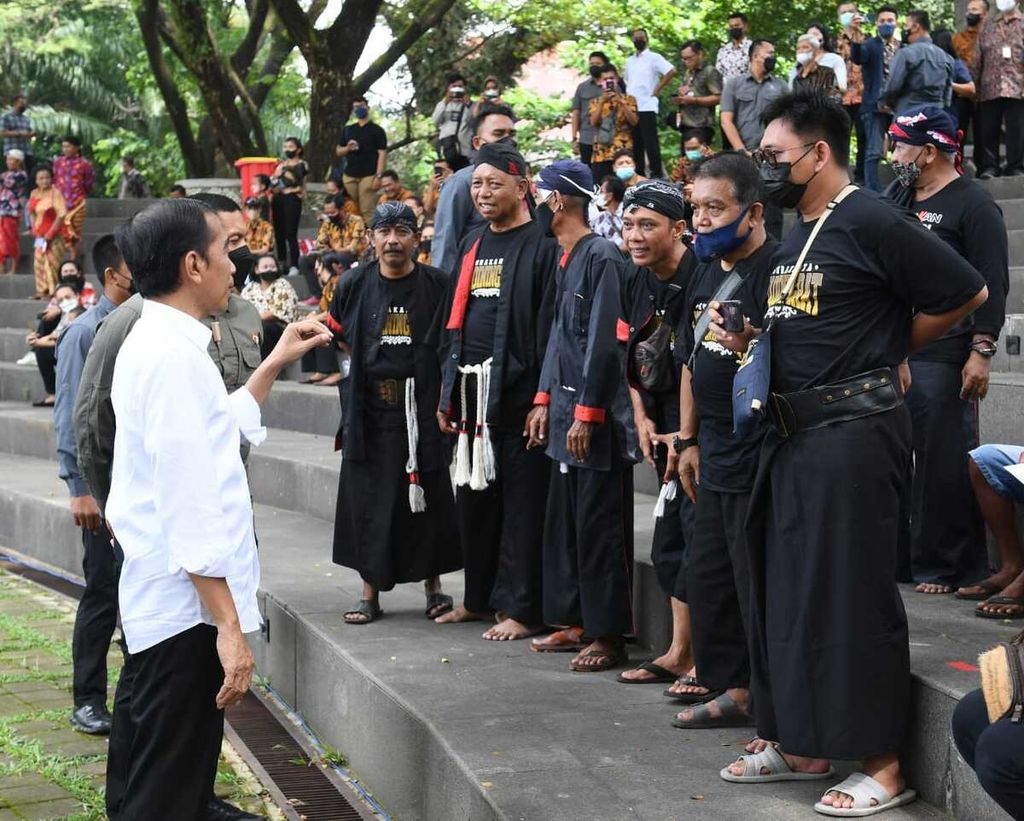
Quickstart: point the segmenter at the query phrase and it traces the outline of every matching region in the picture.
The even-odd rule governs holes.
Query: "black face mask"
[[[280,277],[280,271],[276,268],[268,270],[256,274],[259,278],[266,282],[271,282]]]
[[[555,237],[552,227],[552,222],[554,217],[554,213],[549,205],[545,202],[538,205],[535,211],[534,217],[546,237]]]
[[[287,159],[291,159],[295,157],[297,153],[295,150],[285,150],[284,155]]]
[[[228,256],[235,267],[235,271],[233,277],[235,288],[241,291],[245,284],[253,268],[254,258],[251,251],[247,245],[243,245],[229,252]]]
[[[598,79],[604,71],[604,67],[600,65],[590,65],[589,70],[590,76],[594,79]]]
[[[421,252],[426,253],[430,253],[432,244],[432,239],[423,239],[420,243],[420,248]]]
[[[642,38],[634,38],[633,43],[637,51],[641,51],[645,49],[647,45],[647,41]]]
[[[730,27],[728,31],[730,38],[734,40],[741,41],[744,36],[744,31],[742,27]]]
[[[816,171],[805,183],[796,183],[791,180],[791,173],[792,163],[778,163],[776,168],[772,168],[766,164],[760,167],[760,175],[768,199],[778,206],[784,208],[796,208],[802,198],[810,182],[817,175]],[[814,149],[812,146],[800,159]]]
[[[966,14],[966,22],[968,26],[972,27],[976,26],[981,22],[982,16],[979,14]]]
[[[764,69],[766,73],[771,73],[775,68],[777,64],[777,59],[774,55],[764,58]]]

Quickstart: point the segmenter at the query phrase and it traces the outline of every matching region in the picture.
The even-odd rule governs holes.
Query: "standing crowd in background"
[[[646,28],[631,31],[633,54],[619,66],[596,49],[568,108],[573,156],[530,160],[517,146],[517,119],[494,76],[475,100],[462,73],[452,73],[432,113],[438,148],[429,185],[417,194],[388,164],[388,140],[365,97],[353,98],[311,238],[299,238],[311,183],[302,140],[292,136],[239,200],[178,187],[90,246],[101,291],[89,287],[79,262],[94,171],[72,134],[51,166],[34,158],[24,96],[2,117],[5,169],[0,174],[0,272],[14,271],[27,219],[37,300],[47,301],[23,362],[38,367],[56,422],[60,468],[84,542],[86,589],[75,630],[75,728],[111,737],[106,796],[110,817],[133,821],[158,805],[182,818],[253,818],[212,796],[223,713],[248,688],[254,662],[242,633],[258,627],[258,559],[244,461],[267,436],[258,408],[284,366],[300,360],[305,383],[338,388],[340,475],[331,559],[359,573],[363,589],[338,619],[363,630],[385,616],[381,599],[399,583],[423,583],[423,616],[440,625],[480,621],[483,641],[516,642],[579,675],[614,671],[621,686],[662,685],[677,728],[752,727],[755,737],[716,773],[730,784],[823,781],[817,812],[836,817],[878,814],[916,798],[899,761],[911,714],[909,636],[899,582],[914,582],[914,595],[975,600],[978,618],[1024,619],[1024,555],[1013,515],[1024,485],[1000,469],[1023,461],[1022,448],[978,442],[977,416],[1006,314],[1010,258],[1004,217],[988,189],[962,170],[966,138],[978,178],[1024,176],[1024,18],[1014,0],[971,0],[961,31],[933,31],[927,11],[838,4],[835,22],[810,21],[795,37],[796,66],[781,72],[775,45],[733,12],[719,48],[689,38],[672,60],[651,50]],[[644,462],[658,481],[651,559],[673,622],[670,644],[636,667],[628,664],[627,642],[633,635],[634,467]],[[1019,727],[1004,717],[988,726],[981,693],[964,698],[953,721],[955,742],[994,800],[1023,818]],[[108,711],[105,660],[119,607],[128,647],[112,717]],[[146,200],[151,192],[131,156],[123,157],[119,197]],[[466,582],[460,602],[444,591],[441,576],[461,569]],[[679,132],[678,155],[663,159],[658,127]],[[858,772],[839,781],[833,761],[861,761]],[[984,526],[997,540],[1000,564],[989,566]],[[160,342],[155,365],[140,353]]]

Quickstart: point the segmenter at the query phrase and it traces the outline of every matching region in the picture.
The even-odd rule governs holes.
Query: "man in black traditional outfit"
[[[334,562],[360,571],[364,590],[357,606],[344,614],[347,624],[367,624],[382,614],[377,595],[403,582],[426,580],[427,618],[434,618],[452,608],[452,598],[442,593],[439,575],[461,567],[451,484],[448,471],[448,450],[434,418],[440,389],[440,370],[435,347],[430,344],[430,325],[445,292],[446,275],[413,259],[420,240],[414,212],[405,204],[390,202],[377,206],[370,225],[377,259],[344,275],[334,293],[327,322],[339,344],[351,353],[350,376],[341,383],[343,413],[338,445],[343,452],[334,538]]]
[[[695,266],[695,256],[683,242],[685,207],[682,188],[672,183],[650,179],[628,189],[623,200],[623,240],[634,264],[627,280],[627,294],[629,335],[627,371],[640,447],[646,461],[652,465],[663,484],[657,507],[651,555],[660,589],[670,599],[673,625],[671,645],[664,654],[618,676],[622,684],[672,683],[683,678],[692,666],[689,611],[685,587],[685,552],[692,536],[693,504],[685,494],[678,491],[674,461],[669,470],[672,434],[679,431],[679,369],[673,354],[679,342],[675,334],[683,319],[685,292]]]
[[[445,434],[457,434],[455,474],[457,514],[465,568],[465,603],[436,620],[445,623],[487,618],[493,609],[499,623],[483,634],[489,640],[519,640],[543,631],[541,588],[542,539],[551,463],[539,449],[528,450],[524,434],[536,391],[551,325],[555,271],[560,251],[556,240],[545,236],[525,207],[529,189],[525,160],[509,142],[482,144],[476,159],[471,188],[474,204],[488,224],[468,236],[460,250],[457,275],[450,278],[438,323],[441,336],[442,387],[437,421]]]
[[[897,541],[911,446],[911,426],[898,367],[908,354],[935,340],[986,300],[984,280],[967,262],[906,211],[899,211],[875,194],[850,186],[848,168],[850,123],[840,104],[808,89],[783,96],[769,104],[762,117],[767,126],[756,155],[768,197],[781,207],[798,207],[802,218],[775,252],[764,320],[771,362],[769,412],[773,428],[767,433],[751,498],[748,527],[751,567],[751,686],[760,750],[721,770],[723,779],[740,782],[831,778],[830,759],[863,760],[861,770],[827,791],[814,808],[823,814],[839,816],[886,810],[914,799],[900,770],[898,754],[908,722],[910,688],[907,620],[896,581]],[[745,350],[754,333],[748,322],[742,333],[726,333],[715,310],[712,327],[720,342],[734,350]],[[759,356],[743,366],[759,369]]]
[[[549,650],[584,644],[570,664],[576,672],[595,672],[615,667],[626,659],[624,636],[633,631],[630,589],[632,569],[632,466],[638,459],[636,434],[624,370],[623,257],[615,245],[591,232],[586,218],[594,186],[589,168],[576,160],[557,161],[539,174],[537,219],[545,231],[555,236],[564,251],[556,282],[555,315],[529,429],[531,445],[545,445],[553,464],[544,538],[544,621],[560,627],[577,627],[534,642],[534,648]]]

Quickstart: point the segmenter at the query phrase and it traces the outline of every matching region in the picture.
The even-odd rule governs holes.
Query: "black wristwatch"
[[[680,454],[690,447],[694,447],[698,446],[698,442],[697,438],[690,438],[684,439],[677,435],[672,438],[672,446],[675,453]]]
[[[986,358],[991,358],[996,354],[998,349],[996,343],[992,341],[983,339],[973,342],[970,347],[970,350]]]

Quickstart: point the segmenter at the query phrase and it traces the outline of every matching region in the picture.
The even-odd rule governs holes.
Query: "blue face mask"
[[[694,243],[694,252],[700,262],[710,262],[732,252],[745,242],[750,232],[738,236],[736,232],[740,224],[747,215],[749,208],[743,210],[737,218],[732,222],[706,233],[696,233]]]
[[[629,180],[635,175],[635,167],[631,166],[626,166],[615,169],[615,173],[618,178],[624,182]]]
[[[359,106],[354,109],[355,115],[357,119],[363,119],[367,117],[369,112],[368,108],[363,106]]]
[[[686,158],[692,162],[700,161],[703,157],[703,152],[699,149],[691,150],[693,149],[687,149],[685,152]]]
[[[896,27],[895,24],[889,23],[879,24],[877,30],[880,37],[887,39],[892,37],[895,32]]]

